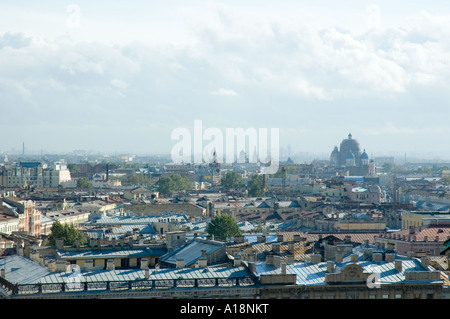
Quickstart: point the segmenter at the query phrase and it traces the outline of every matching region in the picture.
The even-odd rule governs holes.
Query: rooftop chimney
[[[395,254],[393,253],[386,253],[385,256],[385,261],[390,262],[394,261],[395,259]]]
[[[422,267],[427,268],[428,268],[429,264],[429,259],[425,257],[422,257],[421,259],[421,263]]]
[[[400,260],[395,260],[395,268],[398,272],[402,272],[402,261]]]
[[[372,258],[373,250],[374,249],[369,248],[365,248],[363,251],[363,260],[368,260],[366,259]]]
[[[145,279],[149,279],[150,275],[150,270],[151,269],[147,268],[145,270]]]
[[[106,268],[108,270],[113,270],[115,269],[114,260],[112,259],[107,259],[107,263]]]
[[[335,262],[339,262],[339,263],[343,262],[343,254],[339,253],[337,255],[336,253]]]
[[[379,262],[383,260],[383,256],[382,253],[373,253],[372,257],[372,261],[377,262]]]
[[[277,237],[277,241],[279,242],[283,242],[284,241],[284,237],[283,234],[278,234]]]
[[[313,263],[320,263],[321,261],[322,256],[319,254],[314,254],[310,255],[310,262]]]
[[[94,266],[94,262],[93,259],[87,259],[89,260],[85,260],[85,270],[88,271],[92,271],[94,267],[92,266]]]
[[[178,258],[176,261],[176,268],[184,268],[185,266],[185,262],[183,258]]]
[[[148,259],[146,258],[142,258],[140,261],[140,268],[143,269],[147,269],[148,267]]]
[[[276,268],[279,268],[281,264],[281,257],[279,256],[273,256],[273,263]]]
[[[286,263],[282,262],[284,263],[281,263],[281,274],[286,274],[286,270],[287,266],[286,268]]]
[[[351,257],[350,258],[351,262],[358,262],[358,256],[357,254],[353,254],[349,256]]]
[[[236,267],[241,266],[241,257],[240,255],[236,255],[234,258],[234,266]]]
[[[335,265],[336,264],[332,261],[328,261],[327,264],[327,272],[332,273],[334,273]]]
[[[272,249],[275,254],[280,254],[281,249],[280,247],[280,243],[273,243],[272,245]]]

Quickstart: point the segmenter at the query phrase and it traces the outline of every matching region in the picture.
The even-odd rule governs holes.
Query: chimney
[[[342,263],[343,261],[343,254],[339,253],[337,253],[335,258],[335,262],[337,262]]]
[[[286,273],[286,267],[287,269],[286,264],[287,263],[282,262],[284,263],[281,263],[281,274],[285,275]]]
[[[288,257],[287,255],[287,262],[290,263],[294,263],[295,261],[295,257],[293,255],[289,255]]]
[[[350,258],[351,262],[358,262],[358,256],[357,254],[353,254],[349,256],[351,257]]]
[[[150,275],[150,270],[151,269],[147,268],[145,270],[145,279],[149,279]]]
[[[48,270],[51,272],[56,272],[56,261],[54,260],[49,260],[47,264]]]
[[[394,250],[395,246],[395,244],[393,243],[387,243],[387,250]]]
[[[0,276],[1,278],[5,278],[6,277],[6,273],[4,268],[3,267],[0,271]]]
[[[236,255],[234,258],[234,267],[238,267],[241,266],[241,257],[240,255]]]
[[[372,261],[377,262],[379,262],[383,260],[383,256],[382,253],[373,253],[372,257]]]
[[[330,273],[334,273],[335,267],[335,263],[332,261],[327,261],[327,272]]]
[[[364,239],[363,241],[363,245],[367,247],[368,245],[369,247],[369,239]]]
[[[255,273],[256,273],[256,264],[253,262],[249,262],[248,265],[248,269],[252,274]]]
[[[408,251],[407,254],[408,259],[412,259],[414,255],[414,252],[412,251]]]
[[[197,264],[199,268],[203,268],[207,267],[207,257],[205,256],[200,256],[197,262]]]
[[[60,260],[56,261],[56,271],[59,272],[65,272],[67,271],[69,266],[70,266],[70,263],[66,261],[65,261]]]
[[[278,234],[277,237],[277,241],[281,243],[282,242],[284,241],[284,237],[283,234]]]
[[[428,236],[424,236],[424,242],[427,242],[428,240]]]
[[[275,254],[280,254],[281,249],[280,247],[280,243],[273,243],[272,245],[272,249]]]
[[[347,235],[346,235],[344,239],[345,244],[346,243],[350,243],[351,241],[351,236]]]
[[[258,243],[262,243],[266,242],[266,236],[262,235],[261,236],[257,236],[257,241]]]
[[[320,263],[321,261],[321,257],[323,257],[319,254],[313,254],[311,255],[310,256],[310,262],[313,263]]]
[[[114,260],[112,259],[107,259],[107,263],[106,268],[108,270],[113,270],[115,269]]]
[[[56,249],[60,249],[59,250],[63,249],[64,244],[64,240],[60,238],[59,238],[55,240],[55,243]]]
[[[393,253],[386,253],[385,256],[385,261],[390,262],[394,261],[395,259],[395,254]]]
[[[281,257],[279,256],[273,256],[273,263],[276,268],[279,268],[281,263]]]
[[[144,269],[148,268],[148,259],[146,258],[141,258],[140,263],[140,269]]]
[[[39,252],[37,250],[33,250],[30,254],[30,259],[36,262],[39,262],[40,261]]]
[[[85,270],[88,271],[92,271],[94,267],[94,263],[93,259],[87,259],[89,260],[85,260]]]
[[[266,263],[269,264],[273,264],[274,262],[274,256],[272,255],[267,255],[266,258]]]
[[[176,268],[184,268],[185,266],[185,262],[183,258],[177,258],[176,261]]]
[[[402,272],[402,261],[400,260],[395,260],[395,268],[398,272]]]
[[[421,263],[422,267],[426,268],[427,269],[429,265],[429,259],[425,257],[422,257],[421,259]]]
[[[368,260],[366,259],[372,258],[373,253],[373,249],[369,248],[367,248],[363,250],[363,260]]]
[[[288,249],[289,253],[292,253],[292,255],[295,251],[295,243],[292,243],[292,242],[288,244]]]
[[[301,237],[300,234],[294,234],[294,242],[300,242],[301,241]]]

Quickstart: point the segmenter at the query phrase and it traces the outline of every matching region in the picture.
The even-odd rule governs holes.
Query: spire
[[[350,133],[349,132],[348,139],[352,139],[352,134]]]

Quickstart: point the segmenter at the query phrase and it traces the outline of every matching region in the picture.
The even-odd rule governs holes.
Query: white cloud
[[[229,89],[220,88],[220,89],[210,92],[211,95],[226,96],[235,96],[239,95],[234,91],[235,90]]]

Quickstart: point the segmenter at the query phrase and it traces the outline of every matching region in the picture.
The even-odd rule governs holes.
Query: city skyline
[[[171,132],[178,127],[192,128],[194,120],[202,120],[205,126],[224,130],[228,127],[279,128],[281,148],[291,148],[292,154],[321,154],[325,158],[350,132],[370,155],[450,159],[450,150],[445,146],[450,134],[448,101],[449,91],[450,61],[446,53],[449,47],[450,11],[445,2],[399,1],[393,4],[386,1],[303,2],[233,1],[178,1],[162,4],[117,1],[113,4],[103,1],[92,3],[85,1],[68,2],[44,1],[36,3],[17,2],[0,5],[0,109],[2,113],[1,130],[9,135],[0,142],[0,152],[21,152],[23,143],[28,152],[71,152],[78,149],[103,153],[169,154],[176,141],[171,140]]]

